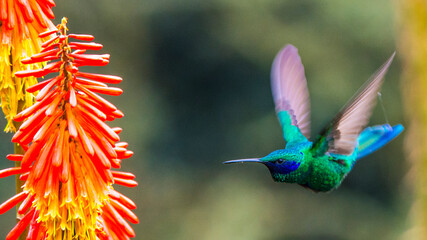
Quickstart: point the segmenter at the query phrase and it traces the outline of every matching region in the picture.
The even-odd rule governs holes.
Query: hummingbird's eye
[[[277,162],[275,163],[279,164],[283,164],[285,161],[283,159],[279,159],[275,161]]]

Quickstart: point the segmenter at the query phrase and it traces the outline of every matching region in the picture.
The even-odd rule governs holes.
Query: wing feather
[[[303,66],[297,49],[292,45],[287,45],[277,54],[272,66],[271,79],[271,84],[273,97],[277,114],[282,111],[287,111],[291,118],[291,124],[299,129],[300,132],[308,139],[310,136],[310,102],[306,79]],[[285,140],[290,141],[290,137],[285,134],[287,126],[282,126],[283,131],[284,129]]]
[[[361,88],[355,95],[342,109],[335,117],[329,126],[322,131],[321,135],[313,145],[312,151],[317,155],[321,155],[327,152],[337,154],[348,155],[352,154],[356,146],[357,139],[365,126],[367,125],[377,98],[377,94],[380,90],[386,73],[396,53],[393,53],[391,57],[381,66]]]

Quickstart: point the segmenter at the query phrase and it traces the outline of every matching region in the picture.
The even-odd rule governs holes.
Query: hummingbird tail
[[[362,132],[358,138],[358,150],[356,160],[357,160],[377,150],[395,138],[403,131],[404,127],[400,124],[393,126],[393,127],[388,124],[379,125],[368,127]]]

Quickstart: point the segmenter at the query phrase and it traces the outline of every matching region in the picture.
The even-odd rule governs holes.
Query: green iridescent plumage
[[[262,158],[244,159],[227,161],[223,163],[252,162],[261,163],[268,168],[274,180],[279,182],[296,183],[315,191],[329,191],[339,186],[344,178],[351,170],[358,159],[378,149],[393,139],[403,131],[402,125],[391,126],[386,124],[363,129],[368,123],[376,98],[394,54],[387,61],[365,84],[343,108],[320,134],[315,141],[310,141],[310,108],[308,91],[302,63],[295,47],[289,44],[280,51],[273,62],[272,73],[272,90],[278,119],[282,128],[284,138],[287,143],[285,149],[277,150]]]

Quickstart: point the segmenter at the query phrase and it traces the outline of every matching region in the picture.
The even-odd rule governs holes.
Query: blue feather
[[[357,160],[377,150],[392,140],[396,137],[403,131],[404,127],[400,124],[393,126],[393,127],[388,124],[378,125],[366,128],[360,135],[358,139],[358,147]]]
[[[294,171],[299,167],[301,163],[300,162],[290,161],[286,161],[281,164],[278,164],[274,162],[270,162],[266,161],[268,162],[262,162],[273,172],[277,172],[283,174],[288,174]]]

